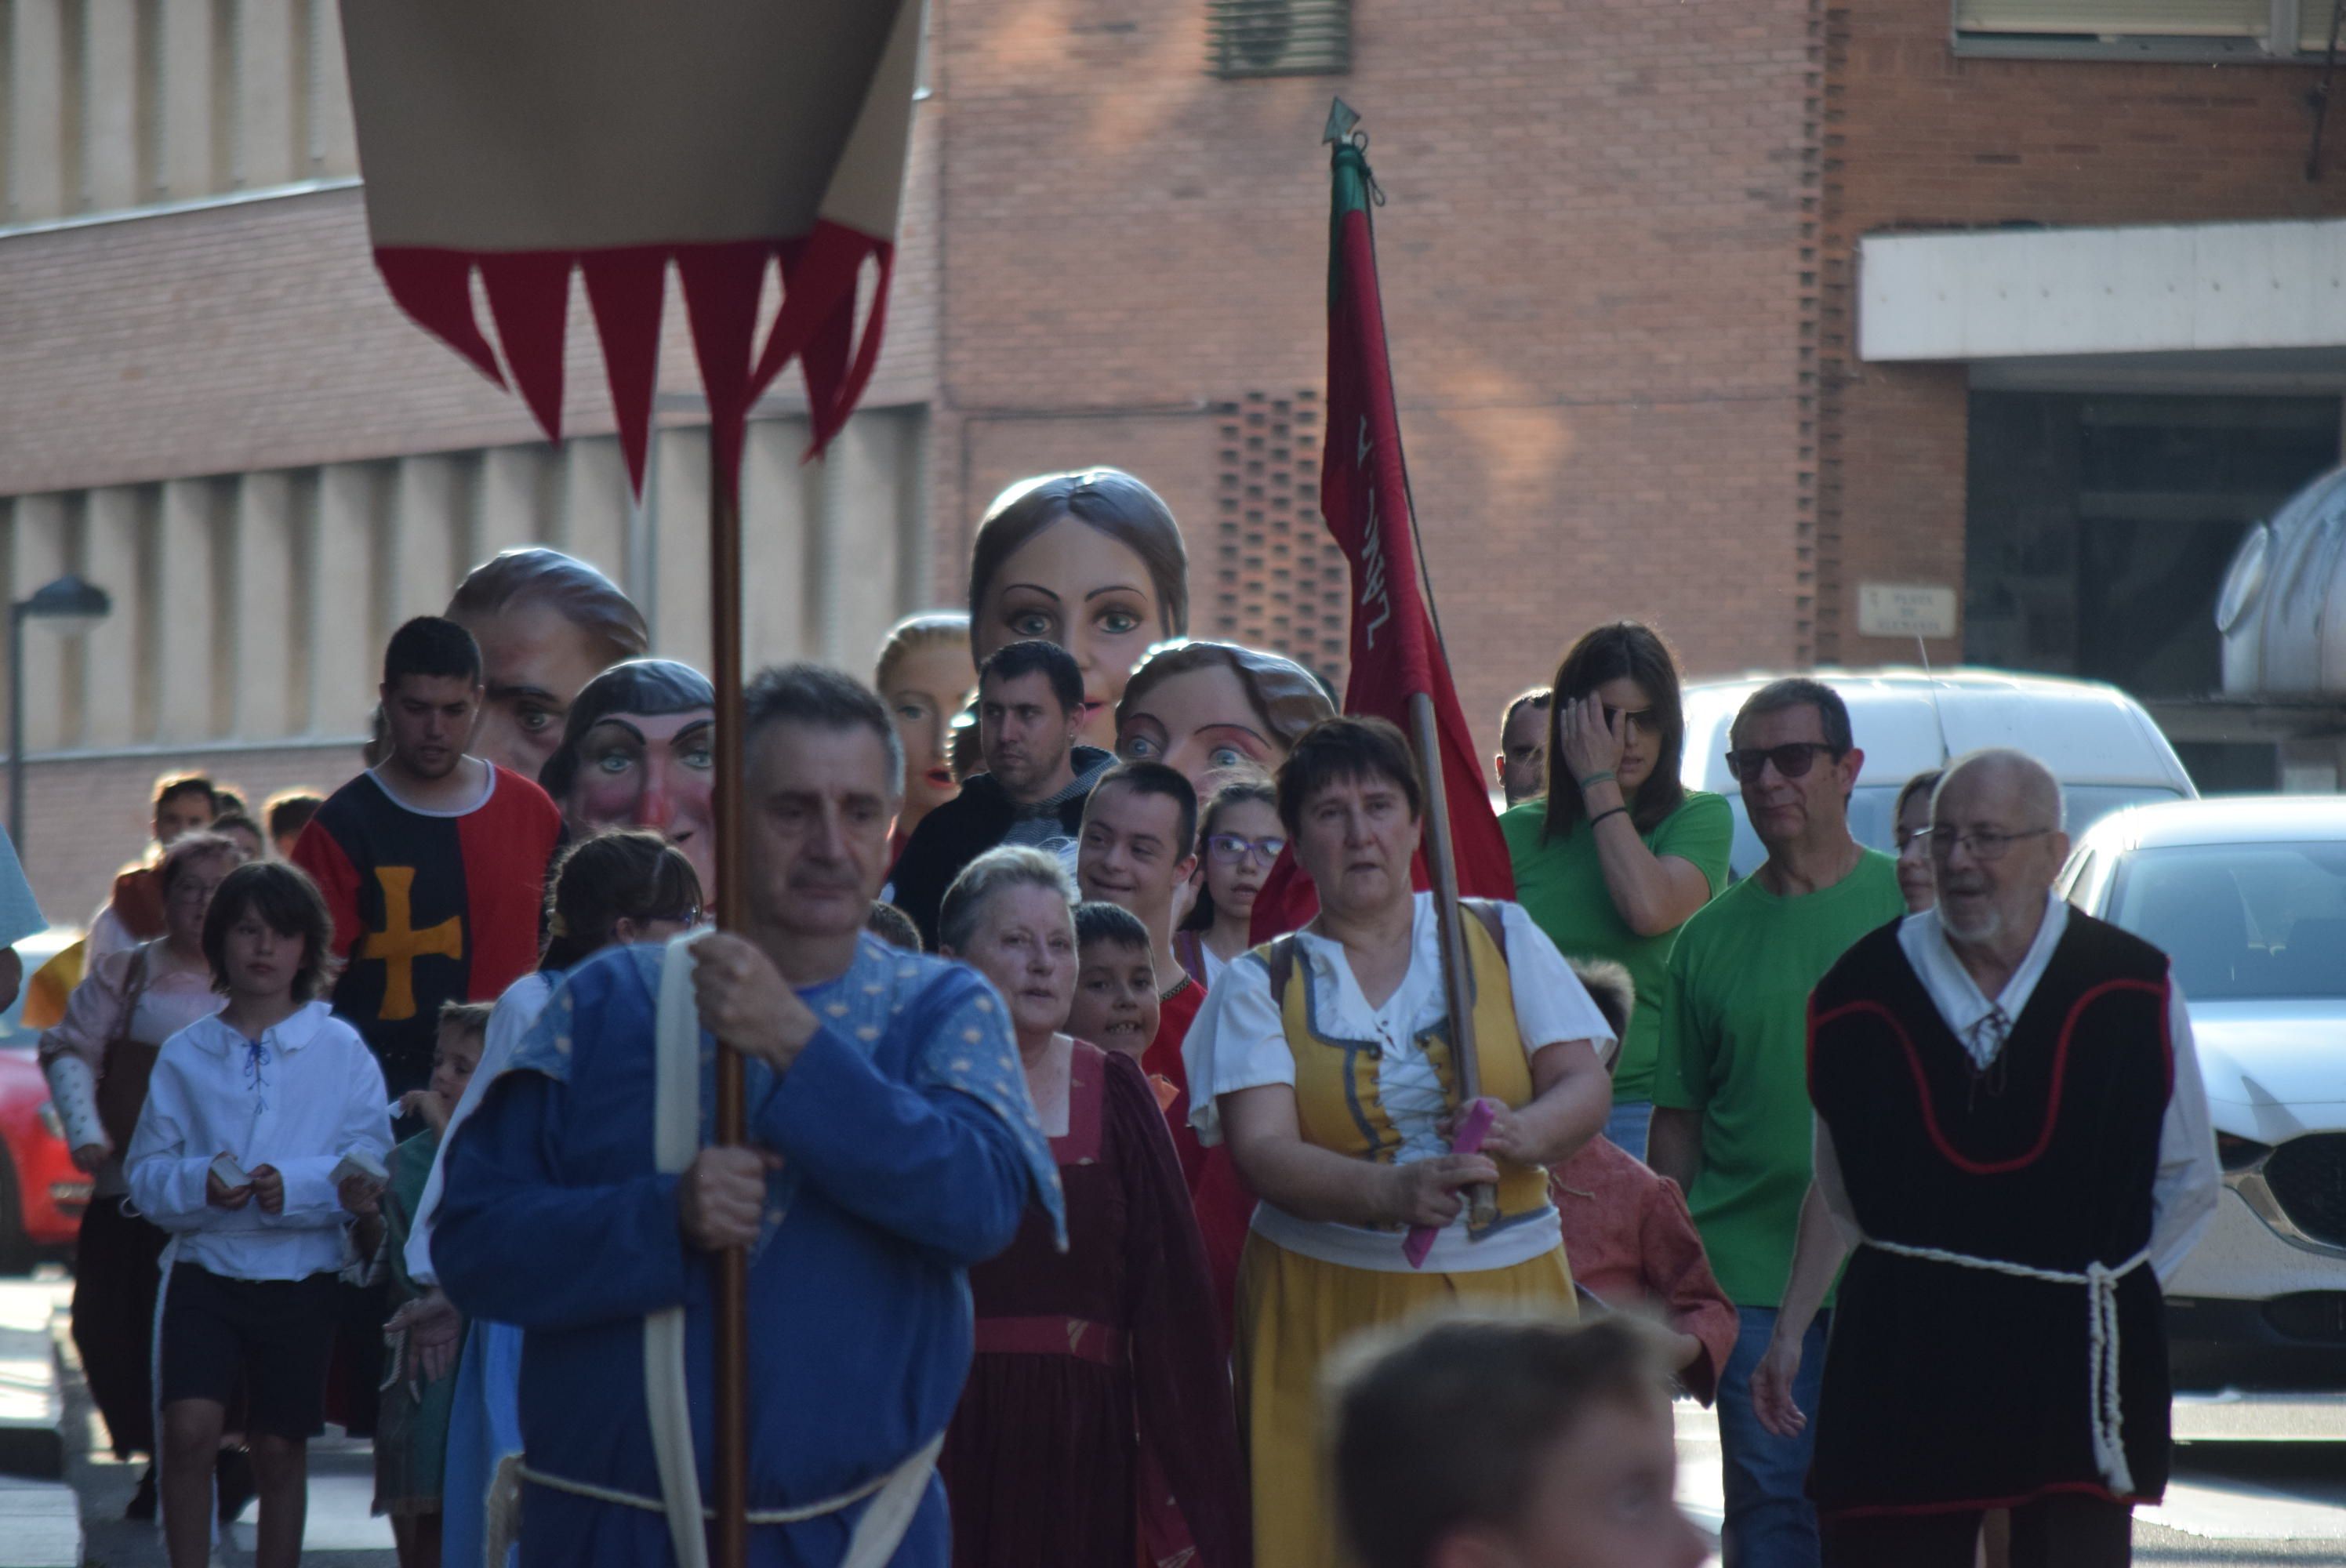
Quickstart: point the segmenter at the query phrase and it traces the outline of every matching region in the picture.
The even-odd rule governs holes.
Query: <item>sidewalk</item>
[[[53,1349],[52,1333],[69,1288],[60,1280],[0,1279],[0,1562],[11,1568],[82,1568],[84,1546],[75,1493],[64,1480],[72,1450],[59,1368]]]

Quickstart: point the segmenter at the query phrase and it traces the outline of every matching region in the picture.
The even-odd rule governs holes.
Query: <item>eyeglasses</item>
[[[701,922],[704,911],[699,905],[688,906],[682,913],[668,915],[656,915],[648,918],[651,921],[678,924],[688,930],[697,928]]]
[[[2050,835],[2055,830],[2046,827],[2009,833],[1983,830],[1958,831],[1952,830],[1923,829],[1915,837],[1928,837],[1927,850],[1935,860],[1950,860],[1958,848],[1968,848],[1975,860],[1991,861],[2001,859],[2015,841]]]
[[[1228,834],[1216,834],[1209,837],[1207,843],[1209,855],[1218,862],[1229,865],[1248,858],[1257,859],[1265,866],[1274,862],[1288,842],[1284,838],[1275,836],[1256,840]]]
[[[1821,754],[1840,758],[1843,749],[1822,741],[1788,743],[1770,748],[1754,748],[1729,751],[1724,755],[1731,776],[1739,781],[1757,781],[1765,764],[1772,763],[1780,776],[1790,779],[1807,776],[1816,757]]]
[[[1602,710],[1605,722],[1609,728],[1617,722],[1622,726],[1625,736],[1632,726],[1640,732],[1648,735],[1655,733],[1657,728],[1652,707],[1633,710],[1617,708],[1605,704]]]

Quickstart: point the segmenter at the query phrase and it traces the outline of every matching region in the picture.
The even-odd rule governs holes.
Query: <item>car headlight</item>
[[[2228,1173],[2243,1171],[2257,1166],[2272,1152],[2271,1146],[2240,1136],[2218,1131],[2216,1135],[2216,1145],[2221,1168]]]
[[[37,1118],[42,1127],[53,1136],[62,1142],[66,1135],[62,1121],[52,1101],[44,1100],[37,1109]]]

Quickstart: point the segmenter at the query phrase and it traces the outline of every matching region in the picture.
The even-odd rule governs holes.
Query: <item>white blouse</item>
[[[1438,933],[1431,892],[1415,894],[1411,969],[1383,1006],[1370,1005],[1339,942],[1308,931],[1298,933],[1299,975],[1307,978],[1320,1026],[1332,1036],[1380,1042],[1377,1097],[1401,1141],[1396,1164],[1433,1158],[1449,1150],[1435,1125],[1451,1109],[1437,1071],[1418,1040],[1447,1017]],[[1250,956],[1231,962],[1214,983],[1183,1044],[1184,1064],[1192,1090],[1190,1119],[1204,1145],[1221,1142],[1218,1097],[1248,1088],[1295,1083],[1295,1065],[1265,963]],[[1548,1044],[1586,1039],[1607,1062],[1618,1044],[1602,1014],[1556,948],[1519,905],[1501,905],[1515,1013],[1526,1060]],[[1258,1207],[1254,1227],[1282,1247],[1329,1261],[1383,1270],[1405,1270],[1401,1233],[1300,1220],[1264,1202]],[[1469,1243],[1463,1216],[1439,1240],[1425,1267],[1442,1273],[1507,1268],[1555,1248],[1561,1236],[1553,1209],[1474,1244]]]

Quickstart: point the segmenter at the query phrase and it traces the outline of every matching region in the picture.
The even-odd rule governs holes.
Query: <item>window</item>
[[[2334,0],[1953,0],[1953,30],[1956,47],[1964,53],[2034,55],[2062,54],[2116,57],[2318,59],[2328,46]]]
[[[1209,0],[1209,70],[1225,77],[1344,73],[1350,66],[1350,0]]]

